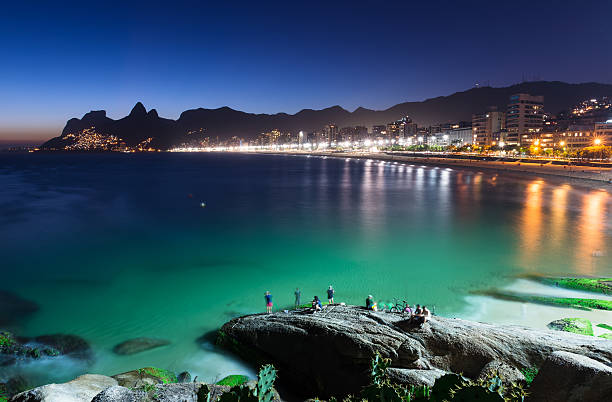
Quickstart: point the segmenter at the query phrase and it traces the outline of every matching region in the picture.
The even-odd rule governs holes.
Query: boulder
[[[478,377],[480,379],[485,379],[494,376],[498,376],[505,383],[515,383],[526,384],[526,379],[524,374],[520,370],[501,361],[493,361],[483,367]]]
[[[0,326],[12,324],[17,321],[24,318],[38,310],[39,306],[34,302],[27,300],[12,292],[4,290],[0,290]]]
[[[0,332],[0,366],[5,366],[13,364],[20,360],[33,359],[63,355],[73,358],[80,359],[90,363],[93,359],[93,353],[88,343],[83,339],[75,335],[63,334],[47,335],[39,336],[34,338],[16,337],[7,332]]]
[[[10,402],[89,402],[98,394],[107,388],[112,387],[117,385],[117,381],[110,377],[93,374],[85,374],[69,382],[60,384],[48,384],[16,395],[10,399]]]
[[[209,401],[215,401],[225,392],[229,391],[229,387],[213,385],[209,385],[199,382],[195,383],[169,384],[158,384],[148,391],[136,390],[120,386],[111,387],[104,390],[94,397],[91,402],[147,402],[151,401],[160,402],[201,402],[207,400],[207,395],[210,394]]]
[[[150,386],[158,384],[173,383],[178,382],[175,374],[167,370],[151,367],[147,367],[138,369],[115,375],[113,377],[118,383],[118,385],[126,387],[138,389],[144,386]]]
[[[580,318],[565,318],[550,322],[547,327],[554,330],[570,332],[583,335],[592,336],[593,332],[592,323],[588,319]]]
[[[566,351],[583,355],[607,365],[612,365],[612,341],[561,332],[506,325],[494,325],[436,316],[422,327],[413,325],[398,314],[369,311],[360,307],[334,305],[314,314],[302,310],[245,316],[231,320],[222,327],[219,333],[219,342],[256,365],[272,362],[279,370],[279,381],[294,389],[301,390],[305,396],[317,396],[344,395],[354,393],[369,382],[369,369],[372,358],[378,353],[391,359],[391,368],[414,370],[437,370],[461,374],[475,380],[490,363],[499,362],[516,369],[539,367],[552,351]],[[408,383],[424,372],[417,372],[404,377]]]
[[[192,381],[192,378],[190,373],[186,371],[179,373],[179,375],[177,377],[177,382],[180,383],[187,383]]]
[[[170,344],[170,342],[166,340],[161,339],[142,337],[127,340],[115,346],[113,350],[116,354],[123,355],[130,355]]]
[[[98,394],[93,398],[91,402],[138,402],[142,401],[146,398],[147,394],[146,392],[139,390],[135,390],[121,386],[113,386],[104,390]]]
[[[418,369],[390,368],[386,370],[391,382],[403,385],[423,386],[423,385],[431,387],[433,386],[436,380],[446,374],[446,372],[441,370],[435,369],[422,370]]]
[[[52,348],[60,352],[59,354],[68,356],[74,358],[85,360],[93,361],[93,353],[91,348],[87,341],[77,335],[67,334],[53,334],[51,335],[46,335],[38,336],[32,339],[33,342]]]
[[[527,400],[531,402],[576,401],[609,401],[612,394],[612,367],[601,362],[579,354],[558,351],[551,353],[538,372],[529,390],[529,396]]]

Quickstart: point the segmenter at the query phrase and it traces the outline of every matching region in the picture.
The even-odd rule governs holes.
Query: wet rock
[[[27,300],[12,292],[4,290],[0,290],[0,326],[6,326],[26,317],[39,309],[39,306],[34,302]]]
[[[99,393],[107,388],[117,385],[117,381],[110,377],[93,374],[85,374],[69,382],[60,384],[48,384],[16,395],[10,399],[10,402],[81,402],[90,401]]]
[[[580,318],[565,318],[550,322],[547,326],[549,328],[558,331],[562,331],[591,336],[593,335],[593,331],[592,324],[588,319]]]
[[[180,383],[186,383],[191,382],[192,378],[190,373],[186,371],[179,373],[179,375],[177,377],[177,382]]]
[[[279,382],[291,388],[302,390],[305,396],[344,395],[354,393],[369,382],[369,364],[377,352],[391,359],[391,368],[417,370],[437,370],[462,374],[475,380],[491,362],[499,362],[513,368],[539,367],[553,351],[566,351],[583,355],[607,365],[612,365],[612,343],[601,339],[561,332],[506,325],[494,325],[436,316],[422,327],[410,325],[399,315],[370,311],[354,306],[333,306],[315,315],[298,310],[282,313],[251,315],[231,320],[221,328],[219,339],[223,345],[255,364],[273,363],[279,371]]]
[[[32,340],[35,342],[57,350],[59,354],[74,358],[85,360],[93,360],[93,352],[87,341],[77,335],[65,334],[54,334],[50,335],[44,335],[36,337]]]
[[[572,402],[585,401],[608,401],[612,392],[612,367],[603,363],[582,355],[566,352],[552,352],[540,369],[529,389],[529,396],[527,400],[531,402],[541,402],[564,401]]]
[[[478,377],[480,379],[484,379],[488,378],[492,376],[498,376],[505,383],[515,383],[526,384],[526,380],[524,374],[518,369],[503,362],[499,361],[493,361],[483,367]]]
[[[170,344],[170,342],[166,340],[153,338],[142,337],[136,338],[125,341],[115,346],[113,350],[116,354],[123,355],[130,355]]]

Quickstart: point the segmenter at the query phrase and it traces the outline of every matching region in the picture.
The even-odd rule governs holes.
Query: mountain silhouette
[[[285,132],[296,133],[301,130],[308,132],[320,130],[326,125],[333,123],[340,127],[361,125],[369,127],[394,121],[408,115],[421,126],[471,120],[472,114],[483,112],[491,105],[505,111],[510,96],[518,92],[544,96],[545,111],[553,114],[570,108],[581,101],[592,98],[612,97],[612,85],[596,83],[571,84],[562,82],[539,81],[522,83],[506,87],[481,87],[421,101],[400,103],[385,110],[373,110],[360,107],[351,113],[338,105],[320,110],[304,109],[295,114],[280,113],[274,114],[256,114],[238,111],[228,107],[213,109],[200,108],[184,111],[177,120],[161,118],[154,108],[148,112],[143,104],[138,101],[128,116],[118,120],[108,118],[105,111],[91,111],[79,119],[73,118],[68,121],[60,136],[43,143],[45,149],[61,148],[71,141],[66,136],[71,133],[77,133],[85,129],[94,128],[96,132],[118,136],[129,146],[134,146],[150,138],[150,145],[162,149],[200,141],[207,137],[225,139],[235,136],[242,138],[252,138],[261,133],[275,129]]]

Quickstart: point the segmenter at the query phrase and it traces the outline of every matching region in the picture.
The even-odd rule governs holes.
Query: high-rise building
[[[325,126],[324,131],[329,147],[330,146],[338,141],[338,132],[339,134],[338,126],[334,124],[329,124]]]
[[[541,131],[543,126],[543,113],[544,96],[533,96],[529,94],[513,94],[510,98],[507,108],[506,119],[507,137],[504,141],[509,145],[524,145],[530,142],[529,139]]]
[[[382,138],[386,136],[386,125],[376,125],[372,127],[372,135],[373,139],[384,139]]]
[[[474,114],[472,117],[472,129],[475,143],[480,146],[490,146],[497,145],[502,140],[501,135],[502,132],[505,127],[505,113],[497,111],[495,107],[491,107],[489,111],[479,114]]]

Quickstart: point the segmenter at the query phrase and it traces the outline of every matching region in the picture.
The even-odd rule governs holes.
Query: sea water
[[[264,292],[271,291],[276,310],[292,305],[295,288],[300,287],[304,304],[316,295],[325,300],[327,286],[334,285],[337,302],[363,304],[369,293],[378,301],[401,299],[430,306],[439,315],[539,326],[556,315],[567,316],[566,310],[546,315],[525,313],[520,303],[503,302],[470,295],[473,290],[499,288],[534,290],[515,277],[526,274],[611,276],[610,193],[533,176],[512,176],[477,170],[440,168],[372,160],[220,153],[97,154],[0,154],[0,233],[2,289],[9,290],[40,305],[38,312],[18,318],[5,328],[24,336],[58,333],[78,334],[90,343],[97,357],[89,367],[67,358],[51,359],[0,369],[0,381],[21,372],[37,384],[67,380],[86,371],[109,375],[146,366],[157,366],[178,372],[186,370],[208,382],[236,372],[253,376],[253,369],[198,338],[236,316],[265,311]],[[129,356],[116,356],[111,349],[123,340],[142,336],[168,339],[171,345]]]

